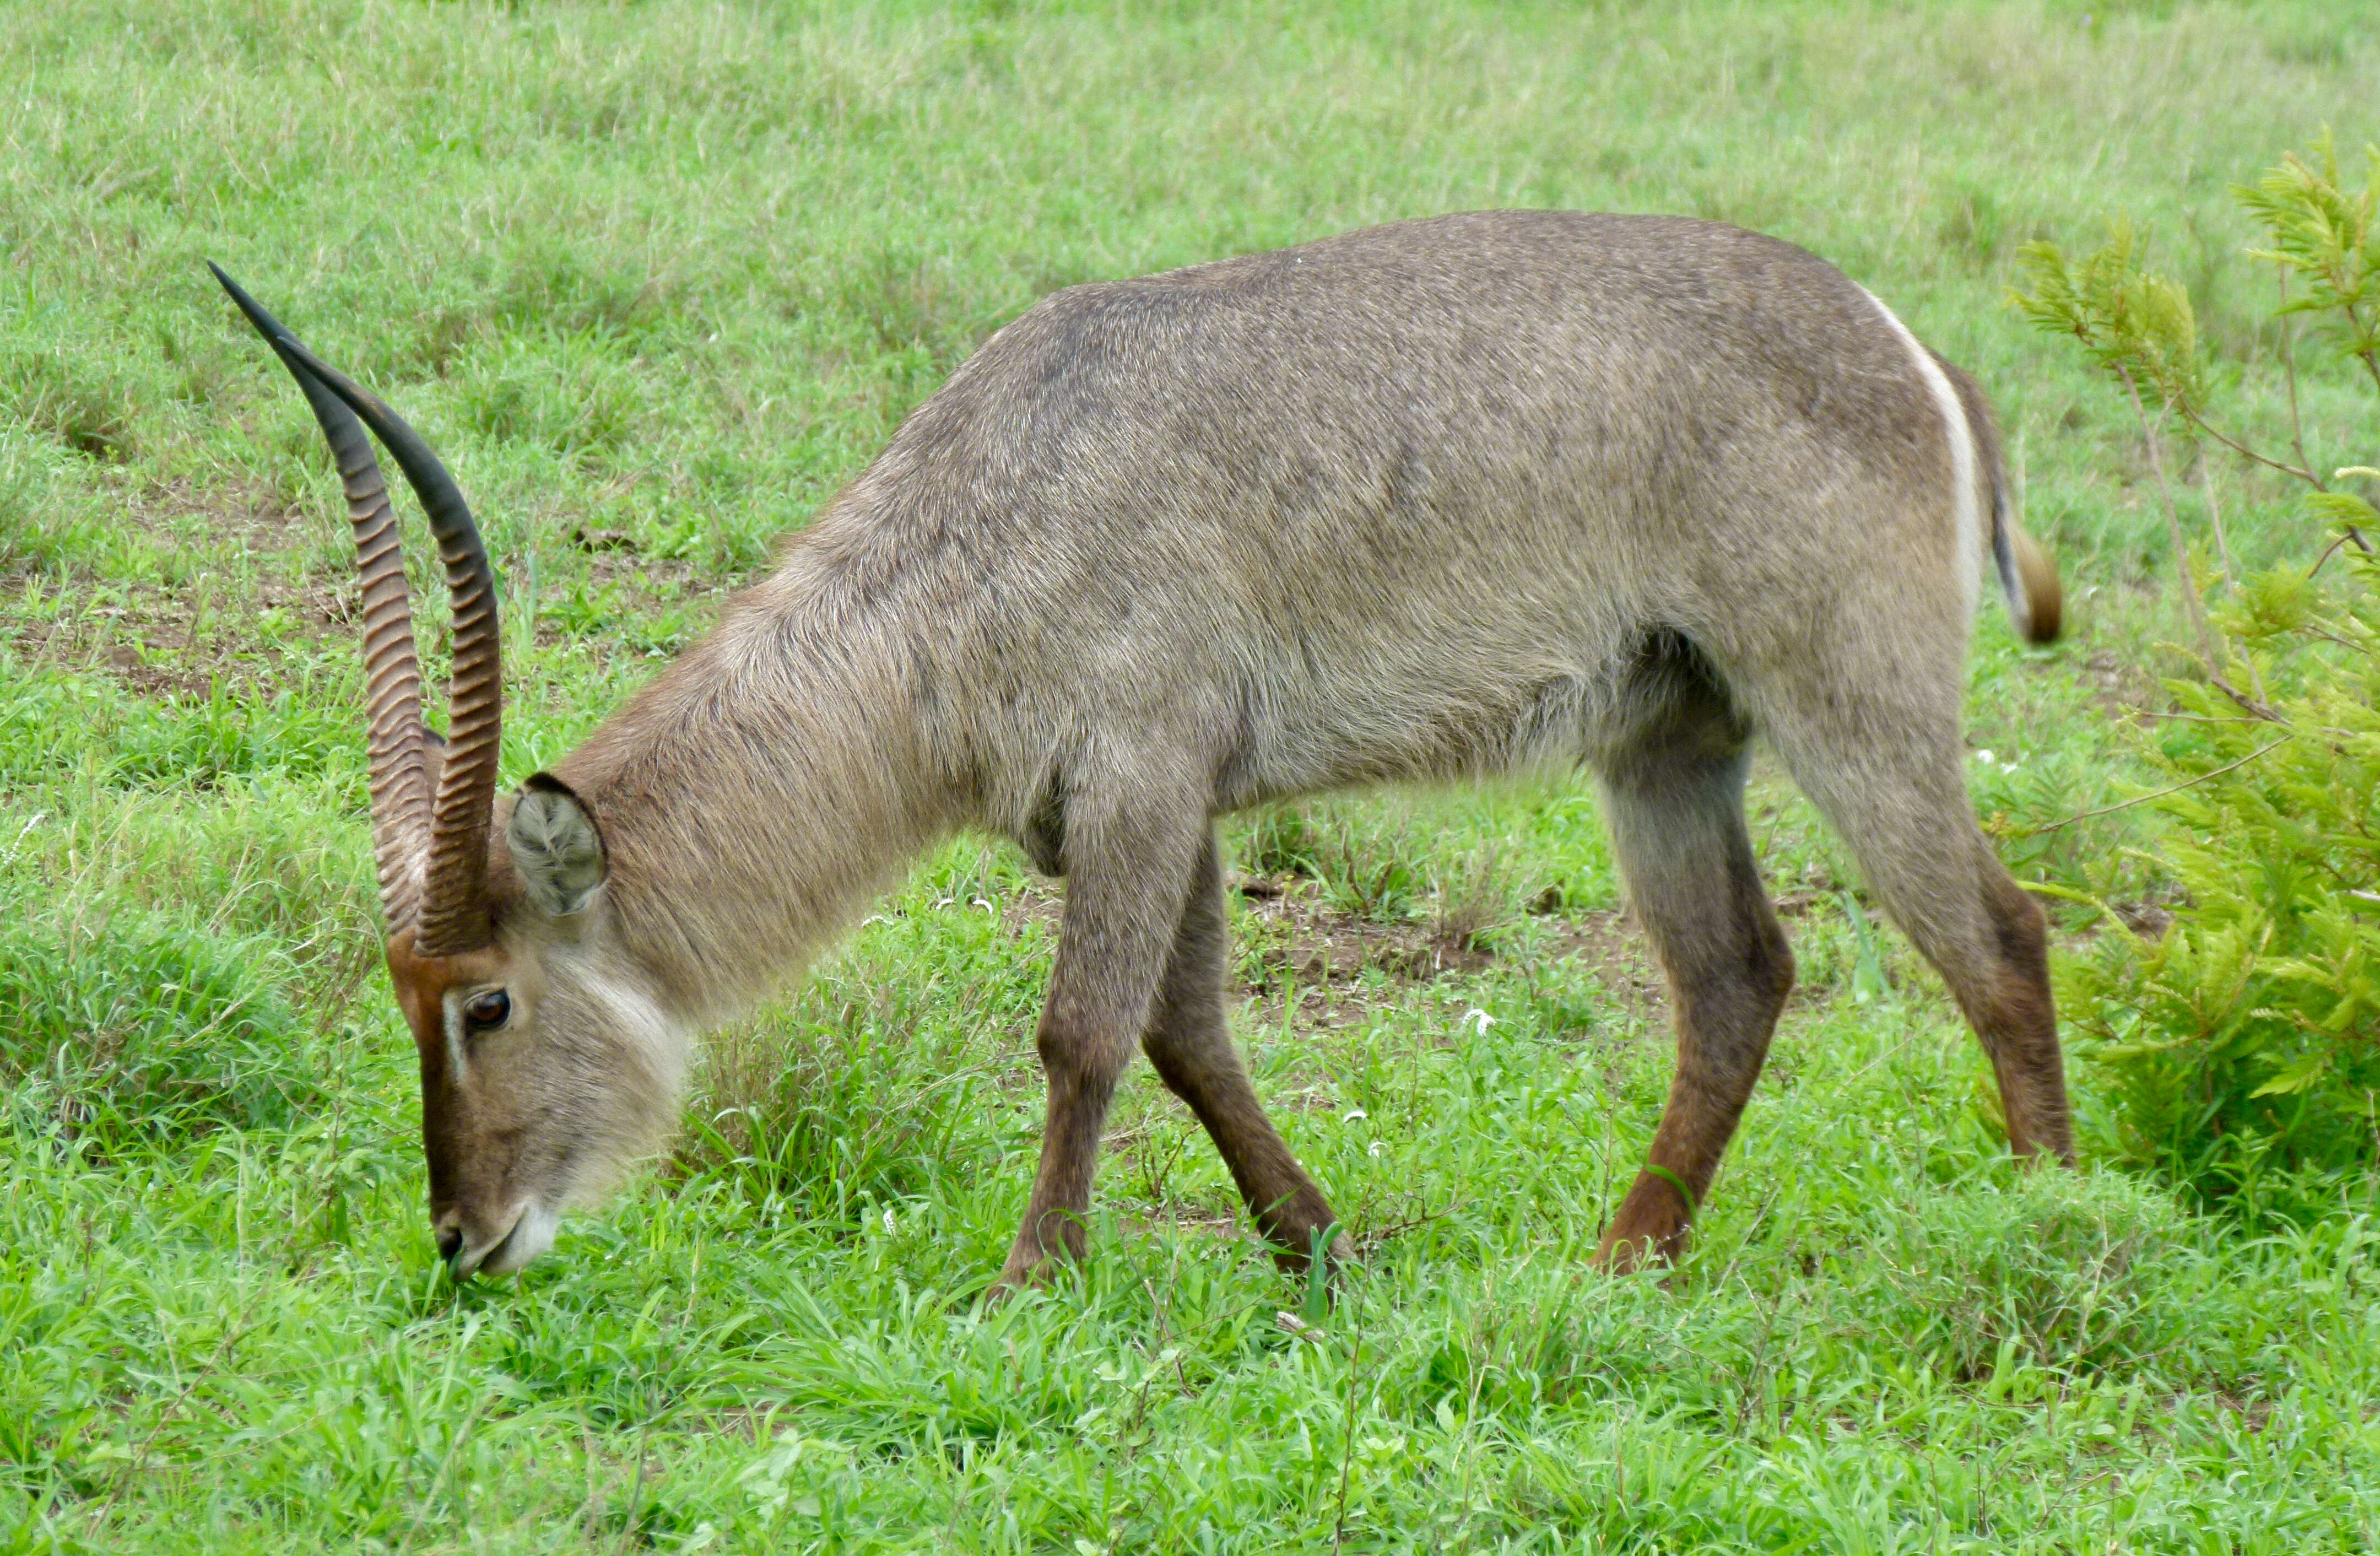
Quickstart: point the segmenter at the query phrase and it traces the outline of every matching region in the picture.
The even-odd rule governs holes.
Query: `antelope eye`
[[[508,994],[504,990],[492,990],[474,995],[464,1005],[464,1014],[468,1026],[474,1030],[490,1030],[504,1026],[511,1015],[511,1004]]]

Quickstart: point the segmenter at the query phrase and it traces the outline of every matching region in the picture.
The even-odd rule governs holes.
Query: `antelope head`
[[[440,1251],[455,1276],[516,1272],[550,1247],[564,1208],[606,1187],[622,1161],[654,1143],[666,1127],[675,1088],[674,1042],[658,1006],[622,945],[605,890],[610,870],[605,841],[589,808],[559,777],[540,772],[498,806],[502,674],[495,578],[463,495],[423,440],[381,400],[321,361],[216,267],[209,268],[296,379],[325,435],[343,480],[361,576],[371,830],[392,985],[419,1052],[431,1221]],[[444,565],[454,625],[448,731],[443,739],[422,723],[409,594],[393,506],[366,428],[395,457],[423,507]]]

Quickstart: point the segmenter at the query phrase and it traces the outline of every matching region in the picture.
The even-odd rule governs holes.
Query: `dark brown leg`
[[[1600,1242],[1597,1262],[1617,1270],[1676,1256],[1762,1069],[1775,1024],[1793,980],[1793,961],[1759,876],[1742,815],[1745,762],[1741,733],[1715,715],[1682,721],[1607,768],[1603,775],[1608,816],[1633,906],[1669,979],[1677,1039],[1676,1075],[1648,1158]]]
[[[1836,695],[1777,719],[1774,730],[1799,782],[1849,843],[1871,888],[1893,920],[1941,975],[1992,1062],[2013,1150],[2020,1155],[2074,1161],[2070,1119],[2046,954],[2046,921],[2037,904],[2011,880],[1976,824],[1965,788],[1955,680],[1928,698],[1923,675],[1880,673],[1838,683]]]
[[[2076,1160],[2054,1003],[2047,973],[2046,917],[2037,903],[2010,878],[1978,835],[1982,933],[1961,939],[1947,949],[1931,939],[1917,942],[1949,983],[1994,1067],[2011,1149],[2020,1157],[2050,1156],[2070,1167]]]
[[[1103,812],[1087,798],[1077,798],[1068,808],[1065,836],[1066,903],[1057,958],[1036,1037],[1048,1087],[1047,1112],[1039,1164],[1026,1216],[1002,1270],[1001,1282],[1014,1287],[1033,1279],[1052,1258],[1079,1258],[1100,1134],[1118,1077],[1130,1058],[1135,1039],[1148,1024],[1182,913],[1184,889],[1208,824],[1201,810],[1185,805],[1175,811]]]
[[[1281,1263],[1293,1269],[1305,1266],[1315,1235],[1336,1224],[1321,1192],[1290,1151],[1254,1092],[1228,1029],[1223,999],[1223,979],[1229,942],[1217,847],[1210,832],[1197,859],[1153,1019],[1141,1041],[1164,1083],[1192,1109],[1212,1138],[1259,1228],[1279,1247]],[[1327,1254],[1335,1263],[1352,1260],[1352,1248],[1343,1234],[1334,1234]]]

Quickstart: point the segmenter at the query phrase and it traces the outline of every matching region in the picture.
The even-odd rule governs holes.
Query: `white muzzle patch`
[[[454,1269],[458,1281],[476,1272],[496,1277],[516,1274],[550,1249],[559,1227],[560,1212],[532,1202],[524,1206],[506,1234],[489,1246],[475,1252],[468,1249]]]

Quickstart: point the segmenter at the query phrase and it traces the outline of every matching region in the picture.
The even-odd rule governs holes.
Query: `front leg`
[[[1197,857],[1159,1002],[1142,1044],[1166,1085],[1190,1107],[1209,1133],[1258,1226],[1276,1246],[1281,1262],[1291,1270],[1305,1270],[1316,1237],[1329,1232],[1328,1260],[1338,1265],[1351,1264],[1355,1255],[1318,1188],[1265,1113],[1228,1029],[1224,1001],[1224,976],[1229,949],[1228,916],[1222,893],[1219,852],[1210,828]]]
[[[1097,1152],[1114,1088],[1149,1020],[1208,822],[1202,807],[1194,803],[1100,805],[1077,796],[1067,806],[1063,851],[1067,884],[1059,950],[1036,1038],[1048,1088],[1047,1112],[1039,1164],[1024,1222],[1001,1275],[1002,1284],[1014,1287],[1031,1280],[1055,1257],[1080,1258]]]

